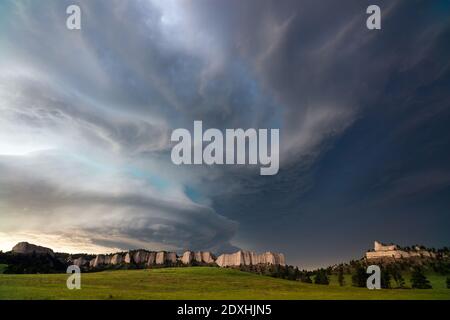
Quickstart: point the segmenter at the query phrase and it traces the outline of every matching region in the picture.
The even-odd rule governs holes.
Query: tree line
[[[361,261],[353,261],[348,264],[341,264],[336,266],[325,268],[321,268],[311,271],[305,270],[301,270],[297,267],[290,265],[285,266],[277,265],[242,265],[237,268],[242,271],[250,272],[272,277],[312,284],[329,285],[331,276],[336,275],[339,286],[346,286],[348,279],[352,286],[359,287],[367,287],[367,278],[371,275],[366,273],[367,264]],[[385,289],[402,288],[407,288],[405,276],[409,274],[410,287],[416,289],[431,289],[432,285],[426,276],[425,271],[433,271],[445,275],[450,275],[450,263],[441,263],[431,265],[426,268],[416,265],[409,265],[406,263],[392,263],[379,266],[381,271],[380,277],[381,287]],[[450,277],[447,277],[446,282],[447,288],[450,288]],[[349,277],[344,276],[349,274]]]

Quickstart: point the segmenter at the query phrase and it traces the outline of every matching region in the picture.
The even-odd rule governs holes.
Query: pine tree
[[[420,268],[415,268],[412,274],[411,279],[412,288],[421,289],[431,289],[432,287],[430,283]]]
[[[394,266],[390,266],[388,270],[396,284],[398,288],[404,288],[405,286],[405,281],[403,277],[402,276],[401,272],[398,267]]]
[[[344,272],[343,268],[341,265],[338,270],[338,281],[340,286],[344,286],[345,285]]]
[[[280,266],[278,265],[273,265],[272,268],[272,275],[270,276],[275,277],[276,277],[280,278],[281,272]]]
[[[301,275],[300,276],[300,272],[297,266],[294,271],[294,280],[299,280],[299,279]]]
[[[310,277],[309,272],[304,270],[304,271],[301,272],[300,277],[300,281],[304,283],[312,283],[312,281]]]
[[[285,279],[289,279],[289,266],[283,266],[285,267],[281,268],[281,278]]]
[[[368,285],[366,284],[368,276],[364,267],[360,265],[358,265],[355,269],[355,270],[352,276],[352,285],[358,287],[365,287]]]
[[[381,288],[386,289],[392,288],[390,283],[391,277],[390,273],[387,269],[383,268],[381,270]]]
[[[329,283],[329,279],[326,270],[322,269],[319,269],[316,274],[314,282],[316,284],[328,285]]]

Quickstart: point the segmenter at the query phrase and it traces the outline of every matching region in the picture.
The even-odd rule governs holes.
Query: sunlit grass
[[[336,277],[332,277],[330,286],[308,284],[263,276],[234,270],[209,267],[193,267],[189,268],[172,268],[137,270],[124,270],[82,274],[82,290],[68,290],[66,286],[67,274],[15,275],[0,274],[0,299],[450,299],[450,290],[445,288],[445,276],[431,275],[429,277],[434,289],[428,290],[398,289],[386,290],[372,290],[352,287],[350,278],[346,276],[346,286],[342,287],[338,285]]]

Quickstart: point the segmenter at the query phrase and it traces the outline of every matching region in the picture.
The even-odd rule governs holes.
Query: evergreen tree
[[[312,283],[312,280],[311,280],[309,272],[304,270],[300,274],[300,281],[304,283]]]
[[[355,270],[352,276],[352,285],[358,287],[366,287],[367,285],[367,280],[368,276],[364,267],[360,265],[359,264],[356,268],[355,266]]]
[[[277,277],[279,278],[281,274],[281,273],[280,269],[281,271],[280,265],[273,265],[271,269],[272,271],[272,272],[271,276],[273,277]]]
[[[324,269],[319,269],[316,274],[314,282],[316,284],[328,285],[329,283],[329,279],[327,273],[328,272]]]
[[[432,287],[430,283],[420,268],[415,268],[412,274],[411,279],[412,288],[421,289],[431,289]]]
[[[289,279],[289,267],[287,266],[285,266],[280,268],[281,278],[285,279]]]
[[[388,270],[396,284],[398,288],[405,288],[405,281],[403,277],[402,276],[401,271],[398,267],[394,266],[390,266]]]
[[[447,277],[446,282],[447,288],[450,289],[450,277]]]
[[[333,268],[330,266],[326,268],[326,274],[328,275],[332,275]]]
[[[300,276],[300,272],[297,266],[294,271],[294,280],[299,280]]]
[[[345,285],[344,272],[343,268],[341,265],[338,270],[338,281],[340,286],[344,286]]]
[[[382,268],[381,271],[381,279],[380,277],[381,283],[381,288],[386,289],[392,288],[391,287],[391,283],[390,285],[391,277],[390,273],[386,268]]]

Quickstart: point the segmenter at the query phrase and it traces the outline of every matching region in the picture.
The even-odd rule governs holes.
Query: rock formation
[[[212,254],[211,252],[207,252],[199,251],[198,252],[186,251],[181,258],[181,262],[184,264],[191,264],[194,262],[207,264],[211,264],[215,263],[215,258]]]
[[[79,257],[79,258],[73,260],[72,263],[72,264],[77,266],[80,267],[90,264],[88,263],[90,262],[83,257]]]
[[[258,257],[259,261],[259,263],[264,264],[285,265],[285,258],[283,254],[281,253],[278,254],[270,252],[266,252]]]
[[[96,268],[102,265],[137,264],[144,264],[148,267],[155,265],[174,265],[179,261],[184,264],[189,265],[193,263],[206,264],[216,264],[222,267],[245,265],[270,264],[274,264],[285,265],[285,259],[283,254],[279,254],[268,252],[259,255],[254,252],[246,251],[241,251],[231,254],[223,254],[216,259],[211,252],[198,251],[198,252],[187,251],[179,258],[175,252],[168,252],[164,251],[156,252],[152,252],[144,250],[138,250],[136,251],[130,251],[126,253],[117,253],[113,255],[98,255],[90,261],[89,266],[92,268]],[[80,259],[77,263],[87,264]]]
[[[198,264],[216,264],[221,267],[263,264],[274,264],[285,265],[284,255],[268,252],[259,255],[253,252],[247,251],[241,251],[231,254],[223,254],[216,259],[214,255],[210,252],[204,251],[187,251],[179,258],[175,252],[170,252],[164,251],[156,252],[144,250],[132,250],[127,252],[111,254],[99,254],[94,257],[91,255],[75,255],[79,257],[75,259],[70,256],[64,260],[67,263],[76,265],[80,267],[88,267],[93,269],[113,265],[132,264],[150,267],[156,265],[173,266],[180,262],[185,265]],[[31,254],[34,252],[38,254],[49,254],[55,256],[51,249],[38,246],[26,242],[22,242],[13,247],[12,252],[24,254]]]
[[[105,265],[110,264],[110,257],[106,255],[98,255],[93,259],[91,260],[89,264],[91,268],[96,268],[102,265]]]
[[[151,265],[155,264],[155,258],[156,252],[151,252],[144,250],[137,250],[135,251],[129,251],[125,253],[118,253],[111,255],[104,255],[100,254],[90,261],[90,266],[94,268],[103,265],[116,265],[124,263],[125,264],[144,264]]]
[[[215,262],[215,258],[214,257],[210,252],[206,252],[200,251],[199,252],[195,252],[194,259],[196,262],[209,264]]]
[[[193,260],[195,260],[197,262],[202,262],[202,257],[201,252],[196,252],[195,254],[194,252],[194,256]]]
[[[112,256],[113,255],[105,255],[104,258],[104,264],[109,265],[107,264],[111,264]]]
[[[164,252],[158,252],[156,255],[155,264],[156,264],[160,265],[165,263],[165,257],[166,253]]]
[[[174,252],[168,252],[166,256],[166,262],[168,263],[172,263],[172,264],[176,263],[178,259],[177,258],[177,254]]]
[[[391,245],[384,245],[381,243],[377,241],[374,241],[374,250],[379,252],[382,251],[394,251],[398,249],[398,246],[393,244]]]
[[[133,262],[132,254],[129,252],[127,252],[124,259],[124,263],[129,264]]]
[[[171,264],[175,264],[177,261],[177,256],[175,252],[170,252],[160,251],[162,252],[157,252],[156,255],[155,263],[158,265]]]
[[[150,252],[143,250],[139,250],[135,252],[134,253],[132,257],[133,262],[137,264],[147,263],[149,256]]]
[[[184,252],[182,257],[181,260],[182,263],[187,265],[192,263],[192,262],[194,258],[194,253],[191,251],[187,251],[185,252]]]
[[[156,252],[150,252],[148,256],[147,262],[146,264],[147,266],[151,266],[155,264],[156,262]]]
[[[202,252],[202,262],[210,264],[211,263],[215,263],[215,256],[210,252]]]
[[[52,256],[53,258],[54,254],[54,253],[52,249],[28,243],[29,242],[21,242],[17,244],[12,248],[12,252],[22,254],[34,254],[32,253],[39,254],[48,254]]]
[[[115,265],[121,264],[123,261],[124,260],[122,254],[120,253],[116,253],[118,254],[114,254],[111,259],[110,264]]]
[[[405,259],[414,258],[436,258],[436,253],[417,247],[408,250],[399,248],[397,245],[384,245],[376,240],[374,243],[374,250],[366,252],[365,256],[367,260]]]
[[[285,259],[283,254],[280,254],[269,252],[259,255],[253,252],[245,251],[241,250],[232,254],[223,254],[219,256],[215,262],[221,267],[247,265],[268,264],[272,264],[285,265]]]

